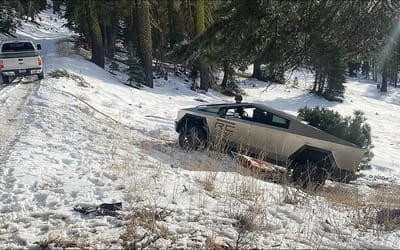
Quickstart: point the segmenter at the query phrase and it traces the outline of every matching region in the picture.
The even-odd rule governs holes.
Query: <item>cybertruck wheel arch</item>
[[[301,147],[295,152],[291,155],[289,157],[290,166],[292,167],[296,165],[297,164],[303,164],[307,163],[307,161],[316,163],[326,158],[329,162],[332,168],[336,167],[336,164],[335,159],[331,151],[315,147],[308,145],[304,145]]]
[[[184,131],[188,131],[191,127],[197,126],[203,128],[207,133],[208,135],[208,128],[206,118],[193,115],[189,114],[187,114],[183,117],[182,117],[180,121],[178,122],[177,131],[178,132],[180,133]]]
[[[179,134],[179,144],[181,148],[188,149],[193,149],[204,148],[208,145],[209,137],[209,130],[207,125],[207,121],[205,117],[197,116],[190,114],[186,114],[179,122],[177,126],[177,131]]]
[[[292,180],[306,187],[310,184],[315,184],[318,186],[322,186],[330,174],[332,170],[336,168],[336,163],[333,155],[331,151],[326,150],[307,145],[304,145],[292,154],[289,158],[290,165],[289,166],[293,171],[292,176]]]

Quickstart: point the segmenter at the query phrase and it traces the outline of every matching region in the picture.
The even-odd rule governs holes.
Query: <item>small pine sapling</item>
[[[115,74],[114,71],[120,71],[119,69],[119,65],[114,61],[112,61],[109,67],[111,71],[112,74]]]
[[[133,82],[136,82],[135,86],[140,87],[145,83],[145,79],[144,81],[145,76],[143,67],[140,62],[140,60],[136,53],[136,48],[130,43],[128,46],[128,59],[127,63],[129,68],[128,67],[128,71],[129,79],[128,80],[130,85],[133,86]]]

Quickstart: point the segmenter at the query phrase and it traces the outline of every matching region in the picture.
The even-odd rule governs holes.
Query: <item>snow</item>
[[[298,86],[286,85],[271,85],[252,79],[242,79],[241,86],[247,94],[243,100],[247,102],[260,102],[296,115],[298,108],[320,106],[334,109],[345,115],[351,115],[356,110],[364,111],[372,130],[375,157],[372,162],[372,170],[363,171],[363,176],[352,184],[328,183],[322,192],[305,191],[283,184],[263,181],[242,173],[232,158],[209,151],[186,152],[177,146],[177,135],[174,129],[174,120],[179,109],[206,103],[232,102],[231,98],[212,91],[205,93],[193,92],[183,80],[170,74],[168,81],[156,79],[154,89],[145,88],[137,89],[121,84],[121,79],[98,67],[75,53],[67,39],[74,34],[62,26],[64,20],[51,14],[50,9],[40,14],[39,26],[24,22],[17,35],[42,43],[46,76],[41,82],[24,79],[2,87],[0,96],[0,248],[30,248],[48,244],[56,248],[73,241],[72,247],[121,248],[132,242],[137,247],[162,248],[200,248],[218,246],[250,248],[399,248],[400,230],[385,230],[370,221],[378,202],[389,202],[388,207],[399,207],[400,151],[400,132],[398,128],[400,117],[400,90],[391,88],[387,94],[378,92],[374,83],[361,79],[351,78],[346,85],[345,101],[341,103],[330,102],[307,93],[313,78],[309,71],[295,72],[290,78],[298,77]],[[73,211],[75,205],[95,205],[122,201],[123,206],[119,217],[86,215]],[[64,70],[82,77],[88,85],[82,85],[67,77],[53,78],[48,74],[55,70]]]

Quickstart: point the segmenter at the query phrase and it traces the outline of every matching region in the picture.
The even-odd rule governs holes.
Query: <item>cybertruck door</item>
[[[227,109],[224,115],[217,117],[214,126],[214,143],[223,147],[228,146],[234,147],[238,150],[246,150],[248,146],[248,139],[250,131],[251,125],[249,121],[244,120],[240,117],[239,117],[234,109]]]
[[[290,148],[290,144],[288,140],[288,129],[290,124],[290,120],[267,111],[262,110],[263,116],[253,117],[253,123],[251,127],[249,138],[251,140],[252,152],[259,154],[261,158],[266,158],[273,162],[277,163],[281,163],[286,161],[288,156],[286,151]]]

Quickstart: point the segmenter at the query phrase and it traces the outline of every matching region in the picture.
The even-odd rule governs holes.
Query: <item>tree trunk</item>
[[[115,40],[116,34],[115,36],[115,31],[112,26],[113,25],[108,25],[105,27],[106,33],[105,40],[106,44],[105,49],[106,47],[106,56],[110,58],[113,58],[115,53]]]
[[[191,71],[191,75],[192,83],[191,90],[196,90],[198,87],[196,83],[197,75],[198,68],[197,65],[193,64],[192,67]]]
[[[318,86],[317,94],[321,96],[323,93],[324,88],[325,84],[325,74],[320,74]]]
[[[383,66],[382,77],[382,82],[380,87],[380,91],[383,92],[387,92],[387,84],[388,86],[387,77],[387,62],[385,62]]]
[[[253,65],[253,70],[252,77],[258,79],[258,80],[262,80],[262,73],[260,68],[261,64],[258,60],[256,60]]]
[[[200,85],[199,89],[203,90],[208,91],[208,89],[210,84],[211,78],[210,80],[209,68],[206,63],[202,62],[201,61],[199,65],[200,77]]]
[[[318,80],[319,82],[319,72],[317,71],[316,70],[314,84],[312,90],[311,89],[311,93],[315,93],[317,88]]]
[[[209,66],[205,60],[203,56],[200,56],[199,62],[200,80],[200,89],[203,90],[208,91],[209,86],[211,77],[213,77],[209,75]],[[205,29],[205,11],[204,0],[196,0],[196,30],[197,34],[198,34],[202,33]]]
[[[137,9],[136,2],[131,1],[129,5],[127,5],[127,11],[128,13],[126,17],[126,23],[128,24],[125,31],[125,38],[129,44],[131,41],[133,46],[137,48],[138,47],[137,28],[138,24],[137,23]]]
[[[92,61],[97,65],[102,68],[104,68],[104,47],[102,37],[101,29],[97,14],[95,8],[95,1],[93,0],[85,0],[87,1],[85,5],[87,9],[88,17],[88,22],[89,32],[91,44],[92,57],[91,60]]]
[[[139,43],[141,54],[142,63],[145,73],[145,85],[151,88],[153,88],[152,64],[152,41],[151,34],[150,11],[150,4],[148,0],[137,0],[138,25],[139,37]]]
[[[174,46],[177,42],[177,33],[176,20],[174,10],[174,4],[175,0],[168,0],[168,18],[169,36],[169,42],[170,48],[173,48]]]
[[[108,34],[107,26],[105,22],[102,22],[101,27],[102,38],[105,54],[105,56],[108,56],[107,50],[108,46],[108,42],[107,38]]]
[[[39,10],[41,11],[46,9],[47,5],[47,0],[40,0],[39,3]]]
[[[33,0],[29,0],[28,8],[27,13],[26,21],[30,20],[29,19],[29,17],[31,17],[33,21],[34,16],[33,14],[32,1]]]
[[[226,89],[230,71],[229,68],[229,63],[226,59],[223,64],[223,68],[224,74],[223,79],[221,85],[222,89]]]

